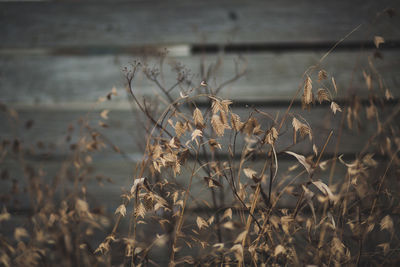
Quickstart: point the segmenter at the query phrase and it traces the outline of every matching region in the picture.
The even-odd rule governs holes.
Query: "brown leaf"
[[[208,223],[202,218],[198,216],[196,220],[196,223],[200,231],[203,227],[208,227]]]
[[[318,181],[314,181],[312,182],[324,195],[328,196],[328,199],[333,202],[336,202],[337,198],[334,195],[330,189],[326,184],[319,180]]]
[[[391,93],[387,87],[385,91],[385,96],[386,100],[389,100],[394,98],[392,94]]]
[[[251,179],[253,179],[253,177],[256,177],[257,172],[250,168],[244,168],[243,171],[246,176]]]
[[[324,101],[330,101],[329,94],[326,89],[320,88],[319,88],[317,92],[317,98],[320,104]]]
[[[204,128],[204,119],[202,114],[200,110],[201,109],[196,108],[193,113],[193,116],[194,122],[196,126],[197,127],[201,129]]]
[[[29,237],[29,235],[26,229],[21,227],[16,227],[14,231],[14,238],[18,241],[22,240],[20,239],[24,237]]]
[[[274,255],[275,257],[279,255],[279,254],[283,254],[287,251],[286,250],[282,245],[277,245],[274,250]]]
[[[386,229],[387,230],[391,233],[393,234],[394,232],[394,226],[392,218],[388,215],[387,215],[381,220],[380,225],[380,230],[382,231]]]
[[[311,142],[312,138],[312,134],[311,130],[309,126],[305,124],[300,122],[300,121],[295,118],[293,118],[292,125],[294,129],[295,133],[294,134],[295,139],[294,142],[296,141],[296,132],[299,131],[301,136],[304,137],[307,135],[308,135]]]
[[[216,180],[210,177],[204,177],[204,180],[209,184],[207,185],[211,188],[214,187],[222,187],[222,184]]]
[[[219,100],[215,98],[211,98],[213,99],[212,106],[212,113],[215,114],[219,112],[219,111],[223,111],[223,107],[220,100]]]
[[[0,224],[2,221],[6,221],[10,219],[11,217],[10,212],[9,214],[5,207],[3,207],[2,213],[0,215]]]
[[[174,128],[177,136],[178,138],[183,134],[186,132],[187,128],[182,122],[178,121],[177,122]]]
[[[140,217],[144,218],[145,216],[146,211],[145,207],[142,202],[140,202],[135,211],[135,216],[137,217],[141,216]]]
[[[139,186],[144,184],[146,178],[144,177],[140,178],[138,178],[134,180],[134,183],[130,190],[131,194],[135,194]]]
[[[240,117],[236,114],[235,113],[231,113],[231,122],[232,128],[238,132],[242,130],[244,123],[240,121]]]
[[[305,167],[306,171],[310,174],[312,173],[313,169],[310,163],[307,162],[305,157],[303,155],[297,154],[293,152],[289,151],[286,151],[286,153],[295,157],[296,157],[296,158],[299,162],[300,163]]]
[[[115,214],[121,214],[123,216],[127,215],[126,214],[126,206],[123,204],[122,204],[116,209]]]
[[[318,149],[316,145],[314,143],[313,146],[313,151],[316,156],[318,155]]]
[[[312,81],[310,77],[308,75],[307,77],[304,86],[303,96],[302,97],[302,101],[303,107],[306,106],[307,106],[313,102],[312,84]]]
[[[237,237],[234,242],[235,243],[240,243],[242,242],[244,238],[246,238],[248,232],[246,229],[245,231],[241,232]]]
[[[230,208],[228,208],[224,213],[221,220],[226,219],[224,218],[228,218],[232,219],[232,209]]]
[[[244,261],[243,260],[243,246],[241,244],[237,244],[233,246],[232,247],[230,250],[233,251],[236,259],[237,260],[240,262]]]
[[[331,104],[331,106],[330,106],[333,113],[336,114],[337,111],[342,112],[342,110],[339,105],[335,102],[332,101]]]
[[[326,71],[322,69],[322,71],[321,69],[318,73],[318,79],[319,81],[326,80],[327,78],[327,73]]]
[[[211,119],[211,123],[215,133],[218,135],[216,136],[223,136],[224,134],[225,126],[218,115],[214,114]]]
[[[383,37],[379,36],[374,36],[374,43],[377,49],[378,47],[379,49],[380,44],[385,43],[385,41]]]
[[[202,137],[203,135],[201,130],[200,129],[196,129],[192,132],[191,137],[191,139],[192,141],[198,137]]]
[[[220,145],[215,139],[210,138],[208,142],[210,146],[212,151],[216,150],[215,149],[215,148],[222,149],[221,143]]]
[[[249,135],[258,134],[260,129],[260,125],[255,117],[250,117],[246,122],[243,129],[244,132]]]
[[[230,106],[233,102],[230,100],[222,100],[221,103],[222,107],[224,112],[228,113],[229,111],[229,104]]]
[[[275,127],[272,127],[271,129],[267,131],[264,139],[264,142],[268,144],[272,144],[271,145],[275,143],[275,142],[278,137],[278,133]]]
[[[109,110],[103,110],[100,114],[101,117],[106,120],[108,119],[108,116]]]

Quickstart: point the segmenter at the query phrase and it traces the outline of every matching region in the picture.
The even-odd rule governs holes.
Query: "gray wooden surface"
[[[121,102],[127,102],[124,91],[125,81],[122,69],[139,57],[124,55],[65,56],[32,56],[8,55],[0,57],[0,70],[1,74],[0,85],[0,100],[4,102],[31,105],[57,105],[62,104],[67,105],[80,104],[83,109],[90,102],[95,102],[99,97],[104,96],[115,86],[121,94],[118,98],[114,99],[115,106],[121,107]],[[214,88],[235,76],[235,61],[239,64],[239,68],[247,68],[246,74],[237,81],[227,86],[220,94],[224,97],[237,100],[288,100],[292,98],[302,80],[303,73],[311,66],[317,65],[324,53],[318,52],[300,52],[278,53],[242,54],[244,61],[239,60],[238,56],[232,55],[221,56],[221,66],[209,81],[209,85]],[[350,94],[367,95],[367,87],[361,70],[368,71],[368,56],[373,56],[373,49],[362,52],[355,52],[344,51],[334,52],[323,61],[321,65],[329,74],[329,79],[333,76],[338,86],[338,99]],[[400,82],[400,53],[396,51],[382,51],[383,59],[373,59],[372,61],[385,82],[385,87],[389,88],[395,96],[399,96],[399,92],[396,88]],[[177,73],[171,69],[178,63],[186,67],[190,72],[194,86],[199,86],[202,79],[200,69],[200,65],[203,60],[201,56],[192,56],[188,57],[168,57],[163,67],[164,82],[160,77],[161,82],[168,88],[177,82]],[[160,92],[155,84],[140,74],[134,79],[134,88],[138,95],[150,96]],[[214,55],[209,55],[204,58],[204,64],[206,68],[217,65],[218,57]],[[141,60],[152,67],[160,68],[156,57]],[[380,91],[378,80],[373,79],[373,90]],[[324,83],[334,93],[333,84],[329,80]],[[179,87],[173,92],[174,96],[179,96]],[[323,86],[314,80],[314,87]]]
[[[261,1],[253,1],[249,3],[237,0],[233,1],[189,1],[175,0],[173,1],[150,1],[120,2],[116,5],[112,2],[45,2],[23,3],[0,3],[0,30],[3,37],[0,46],[8,48],[17,47],[29,47],[98,46],[120,45],[129,46],[192,43],[225,43],[234,42],[245,43],[318,42],[339,40],[360,24],[364,24],[363,30],[355,33],[349,40],[370,40],[375,32],[386,35],[388,39],[398,39],[400,34],[394,25],[378,18],[377,24],[371,24],[377,13],[391,5],[399,6],[397,1],[319,1],[315,0],[299,1],[286,0],[269,2]],[[372,32],[366,31],[371,28]],[[398,22],[398,18],[393,18]]]
[[[13,106],[19,113],[19,126],[10,126],[5,113],[0,113],[0,138],[11,140],[16,137],[24,141],[24,146],[35,150],[27,159],[29,163],[47,170],[47,180],[52,178],[68,155],[69,147],[77,139],[75,134],[69,143],[65,141],[68,125],[76,125],[77,119],[87,113],[99,97],[103,97],[115,86],[120,94],[112,100],[96,106],[89,117],[92,126],[119,147],[126,154],[125,158],[108,148],[94,155],[93,167],[96,173],[112,178],[114,183],[106,183],[90,196],[93,202],[112,211],[117,206],[122,187],[129,188],[132,183],[134,164],[140,159],[143,131],[138,125],[137,114],[132,113],[124,90],[125,84],[122,69],[135,59],[159,69],[159,58],[154,55],[168,47],[171,51],[164,63],[162,84],[168,88],[176,82],[176,73],[171,69],[179,63],[189,71],[195,86],[201,83],[201,64],[208,68],[222,62],[208,83],[213,89],[236,74],[236,62],[241,62],[238,68],[247,64],[247,73],[234,83],[228,85],[222,92],[223,97],[239,101],[251,107],[253,103],[272,104],[259,108],[273,115],[282,114],[303,79],[302,75],[311,66],[316,65],[333,44],[361,25],[359,29],[342,42],[319,66],[338,82],[338,100],[354,94],[366,102],[368,91],[362,71],[371,72],[368,56],[384,82],[381,89],[376,74],[373,75],[373,91],[381,95],[387,87],[396,98],[400,97],[399,16],[389,17],[383,10],[388,7],[400,8],[400,1],[298,1],[288,0],[268,2],[262,1],[175,1],[107,1],[17,2],[0,2],[0,102]],[[329,106],[316,106],[312,112],[305,111],[296,106],[292,111],[303,116],[313,127],[316,145],[320,148],[332,127],[336,138],[341,114],[332,115]],[[376,129],[374,122],[357,131],[344,130],[338,152],[351,159]],[[146,98],[157,98],[157,87],[141,74],[134,79],[135,93]],[[248,45],[249,49],[238,49],[238,53],[201,53],[203,44],[219,47]],[[5,160],[0,166],[1,170],[10,169],[10,178],[22,180],[22,173],[14,163]],[[372,44],[375,34],[384,37],[386,41],[379,50],[384,59],[372,57],[376,50]],[[110,110],[108,128],[98,127],[99,113],[106,108]],[[294,146],[291,151],[311,155],[311,144],[307,141]],[[209,199],[209,195],[198,186],[192,191],[196,198]],[[10,191],[11,180],[0,180],[1,194]],[[279,139],[281,149],[291,142],[291,132]],[[282,172],[297,161],[285,158],[281,167]],[[250,109],[244,105],[234,110],[244,117]],[[327,145],[326,155],[333,155],[335,142]],[[177,180],[184,185],[187,180],[185,171]],[[94,174],[88,184],[90,190],[97,183]],[[29,130],[23,126],[31,119],[34,123]],[[327,80],[324,85],[333,92],[333,85]],[[313,76],[315,90],[321,86]],[[338,179],[344,172],[343,168],[338,169]],[[390,105],[385,112],[389,113],[394,105]],[[200,178],[195,185],[203,182]],[[328,179],[324,173],[321,178]]]

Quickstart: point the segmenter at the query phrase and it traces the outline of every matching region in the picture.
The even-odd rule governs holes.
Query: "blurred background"
[[[139,61],[142,66],[133,81],[136,96],[149,102],[166,103],[168,99],[160,91],[160,86],[178,96],[205,81],[212,88],[221,88],[221,96],[235,101],[233,106],[240,115],[255,107],[273,114],[282,114],[304,79],[303,74],[309,67],[317,64],[328,73],[328,79],[334,78],[337,88],[336,102],[343,108],[356,100],[362,110],[370,103],[371,88],[379,94],[385,94],[388,89],[393,98],[384,105],[390,110],[398,100],[400,93],[400,36],[399,1],[295,1],[291,0],[275,1],[119,1],[0,1],[0,104],[0,137],[2,144],[0,191],[2,204],[10,213],[23,218],[32,212],[23,176],[42,176],[44,181],[53,181],[54,177],[69,179],[73,182],[76,177],[86,177],[83,183],[92,209],[97,209],[99,214],[113,214],[120,201],[120,194],[131,187],[136,163],[142,158],[146,120],[139,115],[126,90],[126,70]],[[337,127],[342,119],[342,113],[337,113],[333,119],[328,105],[318,105],[310,112],[301,109],[301,102],[299,97],[294,100],[292,111],[303,115],[313,128],[317,146],[321,147],[332,127]],[[327,158],[335,154],[355,155],[376,129],[376,122],[366,125],[343,128],[339,151],[335,151],[335,142],[329,143],[325,154]],[[82,159],[72,161],[73,168],[65,163],[71,161],[83,131],[98,141]],[[311,144],[300,144],[292,150],[303,154],[312,154]],[[23,167],[17,153],[21,148],[24,152]],[[295,162],[294,158],[284,158],[288,167]],[[322,57],[335,46],[334,50],[321,62]],[[370,85],[367,81],[369,76],[374,77]],[[364,114],[359,120],[367,120]]]

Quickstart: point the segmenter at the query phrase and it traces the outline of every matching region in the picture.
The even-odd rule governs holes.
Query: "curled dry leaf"
[[[212,246],[218,250],[220,250],[224,248],[224,243],[217,243]]]
[[[336,114],[337,111],[342,112],[342,110],[339,105],[335,102],[332,101],[331,104],[331,106],[330,106],[333,113]]]
[[[308,135],[311,142],[312,138],[312,135],[311,128],[307,125],[301,122],[295,118],[293,118],[292,123],[293,129],[294,127],[294,143],[296,143],[296,134],[298,130],[301,136],[302,137],[306,137],[304,136]]]
[[[209,139],[209,141],[208,142],[210,146],[212,151],[216,150],[215,149],[215,148],[222,149],[221,143],[220,145],[215,139]]]
[[[182,91],[180,91],[180,97],[183,98],[187,98],[189,95]]]
[[[196,220],[196,223],[200,231],[203,227],[208,227],[208,223],[202,218],[198,216]]]
[[[132,185],[130,192],[132,193],[130,194],[135,194],[137,190],[138,186],[143,185],[146,179],[145,177],[141,177],[143,178],[139,178],[135,179],[133,186]]]
[[[200,129],[196,129],[192,132],[191,137],[191,139],[192,141],[196,139],[198,137],[202,137],[203,135],[202,131]]]
[[[256,171],[250,168],[244,168],[243,171],[246,176],[251,179],[253,179],[253,177],[256,177],[257,173]]]
[[[230,208],[228,208],[224,213],[221,220],[225,219],[226,218],[232,219],[232,209]]]
[[[241,232],[237,237],[234,242],[235,243],[240,243],[246,238],[248,231],[246,230],[242,232]]]
[[[336,202],[337,198],[332,192],[328,186],[324,183],[322,181],[318,180],[319,181],[315,181],[311,182],[325,195],[328,196],[328,199],[333,202]]]
[[[222,187],[222,184],[216,180],[210,177],[204,177],[204,180],[209,184],[207,185],[211,188],[214,187]]]
[[[284,152],[295,157],[299,162],[300,163],[305,167],[306,171],[310,174],[312,173],[313,169],[311,164],[307,162],[306,158],[303,155],[297,154],[296,153],[289,151]]]

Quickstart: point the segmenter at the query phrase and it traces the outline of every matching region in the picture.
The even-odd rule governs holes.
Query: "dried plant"
[[[29,224],[14,225],[12,235],[1,232],[0,261],[4,266],[52,265],[56,263],[67,266],[108,266],[112,265],[135,266],[169,265],[224,266],[293,266],[394,265],[400,261],[399,222],[400,206],[398,188],[400,136],[398,121],[400,105],[393,105],[393,95],[374,65],[374,57],[369,57],[369,69],[359,70],[363,75],[368,93],[368,105],[365,109],[359,98],[337,99],[339,89],[333,76],[322,67],[331,50],[303,74],[300,85],[285,112],[272,114],[257,108],[236,109],[234,101],[218,96],[225,87],[245,75],[245,61],[241,59],[237,75],[214,86],[210,85],[220,63],[219,61],[207,70],[202,62],[201,79],[196,81],[181,64],[173,65],[178,75],[175,84],[167,85],[161,80],[164,59],[160,60],[160,70],[138,61],[125,70],[127,92],[133,106],[139,110],[146,134],[141,141],[144,151],[142,160],[137,163],[130,188],[122,193],[120,202],[113,215],[91,208],[85,184],[93,151],[100,151],[106,146],[112,147],[117,153],[124,153],[95,128],[107,127],[108,109],[100,113],[101,121],[94,127],[85,117],[78,122],[79,137],[72,146],[71,156],[63,163],[60,173],[50,183],[43,179],[40,168],[26,164],[26,150],[18,139],[3,142],[0,150],[2,162],[8,155],[18,163],[23,172],[30,201]],[[331,111],[331,117],[340,116],[340,125],[321,135],[304,116],[293,111],[293,103],[301,98],[301,105],[310,115],[318,104]],[[339,155],[342,132],[346,129],[356,130],[366,124],[376,123],[376,130],[356,155]],[[139,96],[135,89],[135,79],[139,73],[148,78],[160,92],[156,97],[157,105],[147,98]],[[0,224],[4,224],[16,215],[4,208],[0,215]],[[16,121],[17,112],[3,104],[2,110]],[[96,249],[92,248],[94,235],[106,236]],[[295,151],[299,144],[305,145],[310,153],[304,155]],[[378,35],[374,40],[377,49],[385,40]],[[117,92],[113,89],[102,101],[111,100]],[[334,154],[326,153],[328,145],[334,143]],[[290,166],[284,163],[290,160],[297,162]],[[392,109],[385,108],[385,104],[392,104]]]

